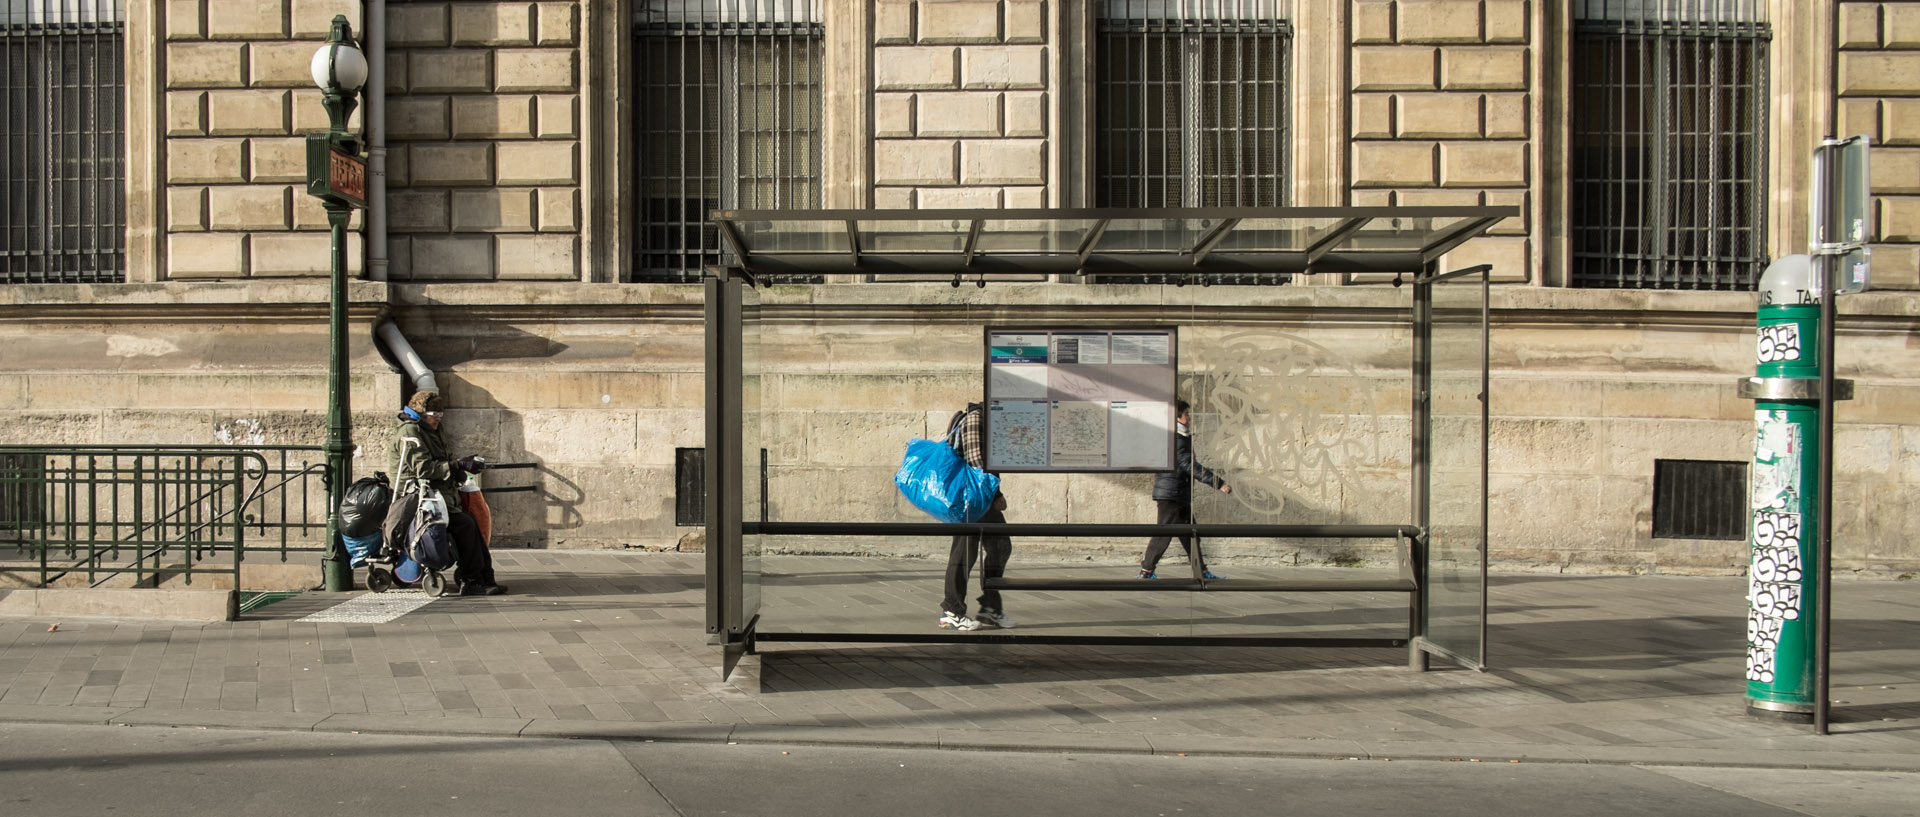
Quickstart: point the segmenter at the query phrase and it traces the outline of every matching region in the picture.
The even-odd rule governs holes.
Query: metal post
[[[1836,312],[1836,256],[1824,253],[1816,257],[1821,319],[1818,358],[1820,384],[1818,445],[1818,467],[1815,578],[1815,625],[1813,629],[1813,721],[1815,734],[1826,735],[1829,704],[1828,685],[1831,613],[1831,584],[1834,402],[1835,398],[1834,355]]]
[[[1409,595],[1409,668],[1414,671],[1426,671],[1430,665],[1424,645],[1429,623],[1427,614],[1431,600],[1428,594],[1431,577],[1424,562],[1431,543],[1432,418],[1433,292],[1431,278],[1437,271],[1437,263],[1428,261],[1414,278],[1412,298],[1413,337],[1411,427],[1412,431],[1411,498],[1413,522],[1421,531],[1420,537],[1424,544],[1411,555],[1420,561],[1413,566],[1417,589]]]
[[[335,15],[327,42],[315,55],[312,68],[330,122],[327,133],[308,135],[308,193],[322,199],[330,228],[331,251],[329,288],[328,431],[325,447],[327,494],[327,540],[322,561],[324,589],[333,593],[352,589],[351,563],[338,530],[337,505],[350,483],[350,388],[347,369],[347,229],[353,209],[365,206],[365,171],[360,142],[347,129],[357,103],[355,93],[366,79],[367,67],[345,15]]]
[[[331,264],[329,294],[329,350],[328,433],[325,449],[328,489],[327,544],[323,561],[323,587],[331,593],[352,590],[350,562],[338,529],[338,514],[333,506],[344,496],[349,483],[349,454],[352,448],[348,418],[350,414],[350,386],[347,373],[346,290],[347,264],[347,227],[353,208],[341,203],[327,202],[325,206],[331,233]]]

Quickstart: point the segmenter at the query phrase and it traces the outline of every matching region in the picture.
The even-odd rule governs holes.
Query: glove
[[[468,472],[458,463],[450,464],[450,479],[456,486],[465,482],[468,477]]]
[[[485,460],[481,457],[473,455],[468,455],[458,460],[458,467],[463,470],[470,473],[477,473],[485,470],[486,466]]]

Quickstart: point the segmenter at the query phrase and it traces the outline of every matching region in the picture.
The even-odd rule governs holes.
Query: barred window
[[[1094,206],[1126,208],[1284,206],[1288,198],[1288,57],[1290,30],[1277,0],[1107,0],[1097,3]],[[1284,283],[1286,276],[1236,276],[1229,283]]]
[[[105,283],[125,280],[123,0],[0,0],[0,125],[0,226],[0,283]]]
[[[1648,0],[1578,0],[1571,71],[1571,283],[1578,287],[1752,290],[1766,264],[1768,49],[1770,34],[1761,0],[1697,0],[1681,3]]]
[[[636,4],[636,81],[640,96],[634,112],[640,145],[635,175],[636,253],[632,280],[647,282],[696,282],[707,266],[724,263],[725,248],[708,214],[715,209],[803,209],[821,206],[822,30],[818,0],[645,0]]]

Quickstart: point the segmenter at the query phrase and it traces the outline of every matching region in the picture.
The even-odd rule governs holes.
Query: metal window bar
[[[634,180],[637,197],[636,251],[632,282],[686,283],[699,281],[708,267],[731,263],[731,254],[708,215],[716,209],[758,208],[797,209],[822,206],[823,30],[818,0],[653,0],[637,5],[635,26],[637,86],[640,98],[635,110],[640,149]]]
[[[1094,206],[1099,207],[1285,206],[1288,198],[1288,66],[1291,29],[1271,0],[1113,0],[1099,4],[1096,52]],[[1276,285],[1290,281],[1287,274],[1249,274],[1208,279],[1207,283]],[[1161,276],[1136,277],[1092,276],[1096,283],[1181,283]]]
[[[0,283],[114,283],[125,281],[125,218],[123,24],[120,0],[7,0],[0,12],[0,155]]]
[[[1748,504],[1747,471],[1750,463],[1735,461],[1715,461],[1661,459],[1654,461],[1652,538],[1683,538],[1746,541],[1750,509]]]
[[[1734,290],[1752,290],[1767,263],[1763,231],[1767,218],[1767,114],[1769,29],[1757,0],[1582,0],[1574,35],[1570,231],[1572,238],[1571,284],[1578,287]]]
[[[677,448],[675,459],[675,525],[680,526],[702,526],[705,520],[705,448]]]

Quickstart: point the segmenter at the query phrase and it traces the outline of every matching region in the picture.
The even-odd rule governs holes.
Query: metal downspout
[[[387,191],[386,72],[386,0],[367,0],[363,8],[363,39],[369,67],[369,77],[364,97],[365,135],[368,147],[368,200],[366,228],[366,243],[368,278],[374,281],[388,281],[389,257]]]
[[[440,391],[432,373],[389,316],[383,313],[374,324],[375,347],[394,370],[404,372],[411,380],[416,390]]]

